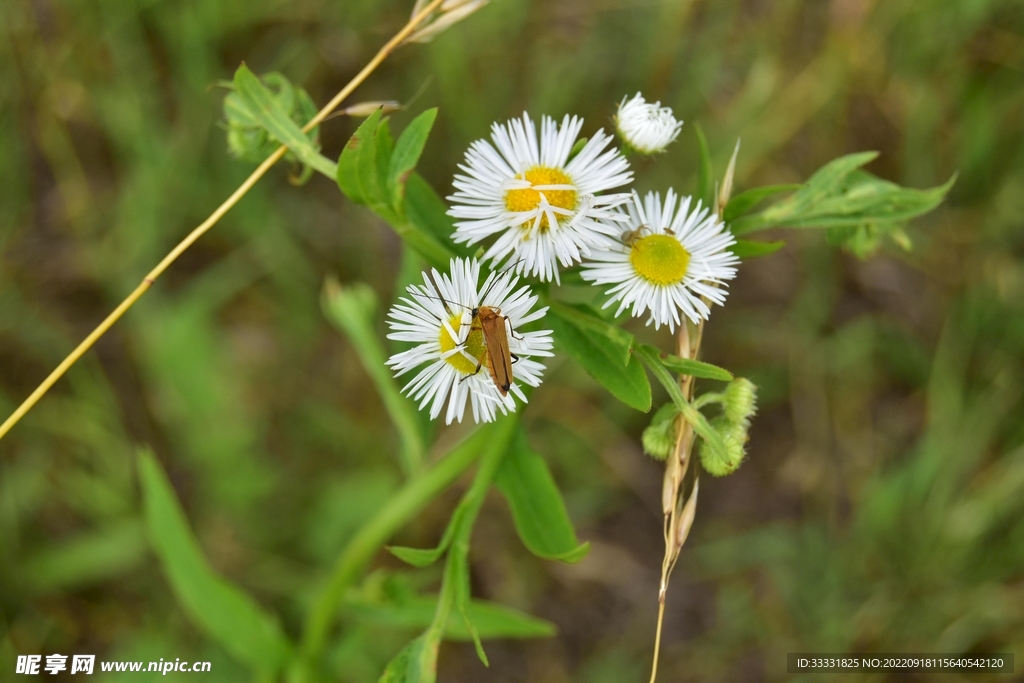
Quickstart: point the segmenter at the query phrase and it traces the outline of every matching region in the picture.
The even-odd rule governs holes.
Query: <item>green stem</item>
[[[703,394],[695,399],[692,403],[693,407],[698,410],[706,405],[713,403],[722,403],[724,394],[708,392]]]
[[[776,226],[780,225],[785,221],[785,217],[774,217],[765,211],[735,219],[728,224],[729,230],[737,237]]]
[[[721,452],[725,452],[725,446],[720,436],[709,423],[706,417],[689,402],[684,395],[676,378],[662,364],[656,349],[639,345],[633,348],[633,353],[637,355],[664,387],[686,421],[691,424],[695,432],[708,441],[710,446]]]
[[[422,636],[423,642],[419,650],[420,661],[419,666],[425,681],[432,681],[435,675],[438,651],[448,620],[461,592],[468,593],[468,560],[471,535],[478,515],[487,493],[511,441],[513,432],[518,424],[517,416],[513,415],[497,421],[483,454],[473,483],[460,502],[461,513],[446,560],[443,580],[436,610],[431,623]]]
[[[435,466],[409,481],[350,541],[339,557],[325,586],[314,604],[307,621],[301,645],[297,670],[293,671],[292,680],[301,681],[310,680],[328,635],[332,621],[346,590],[355,580],[384,543],[476,461],[484,444],[490,443],[493,426],[478,430],[455,448]]]

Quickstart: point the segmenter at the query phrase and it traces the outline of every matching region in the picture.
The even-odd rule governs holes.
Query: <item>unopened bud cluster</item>
[[[721,438],[722,447],[703,439],[699,453],[701,462],[705,470],[713,476],[724,476],[737,470],[745,456],[745,449],[751,417],[756,413],[756,385],[744,378],[738,378],[730,383],[722,394],[716,398],[722,404],[723,414],[711,422],[712,427]]]
[[[666,460],[675,444],[678,410],[673,403],[668,403],[660,408],[653,417],[651,423],[643,432],[641,439],[644,452],[656,460]]]

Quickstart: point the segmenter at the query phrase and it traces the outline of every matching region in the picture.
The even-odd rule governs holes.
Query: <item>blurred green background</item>
[[[705,127],[719,174],[739,136],[738,187],[800,181],[843,152],[880,150],[872,172],[913,188],[934,186],[960,173],[947,204],[910,227],[915,250],[858,261],[827,246],[820,232],[775,232],[792,242],[779,254],[746,263],[707,330],[706,358],[756,380],[763,396],[745,464],[733,477],[703,481],[696,525],[672,581],[660,681],[784,681],[787,651],[1024,652],[1024,5],[1017,0],[767,1],[498,0],[428,45],[402,48],[352,100],[421,98],[394,117],[398,130],[423,107],[441,106],[420,170],[442,195],[468,143],[519,112],[584,115],[585,134],[609,123],[617,101],[637,91],[670,105],[688,124],[667,157],[636,165],[639,188],[693,190],[697,171],[693,121]],[[321,177],[295,188],[280,167],[194,247],[0,445],[0,680],[13,675],[15,653],[96,653],[100,659],[197,659],[213,661],[212,681],[248,680],[249,673],[195,628],[177,605],[141,528],[136,446],[150,445],[164,464],[211,564],[280,615],[286,632],[298,634],[308,601],[346,539],[398,484],[397,438],[350,345],[323,319],[318,294],[325,275],[371,283],[384,303],[393,299],[402,246],[390,230]],[[7,0],[0,4],[0,415],[6,416],[176,242],[225,198],[251,170],[226,155],[219,84],[244,60],[255,72],[281,71],[323,104],[405,20],[411,2],[360,0]],[[637,439],[648,418],[617,403],[570,362],[558,357],[523,415],[533,444],[550,462],[591,556],[575,567],[547,564],[524,552],[500,497],[489,499],[474,537],[474,593],[548,618],[560,628],[555,639],[490,642],[488,671],[465,643],[442,648],[439,680],[550,683],[646,681],[661,555],[660,467],[641,454]],[[344,621],[330,654],[333,681],[371,682],[412,632]],[[396,540],[425,547],[437,539],[459,492],[440,499]],[[340,117],[322,126],[324,152],[335,157],[358,122]],[[846,674],[840,680],[930,680]],[[1007,679],[943,674],[941,681]],[[669,347],[666,331],[644,338]]]

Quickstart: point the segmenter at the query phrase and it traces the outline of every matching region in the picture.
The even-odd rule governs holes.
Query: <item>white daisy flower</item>
[[[652,321],[657,329],[665,323],[673,332],[680,321],[680,310],[694,323],[709,317],[710,309],[707,302],[723,305],[726,297],[725,282],[735,277],[739,259],[726,249],[736,241],[716,215],[697,203],[691,212],[692,197],[682,197],[677,211],[677,195],[669,189],[663,206],[659,194],[648,193],[642,204],[636,192],[628,206],[629,221],[618,248],[592,255],[592,261],[584,264],[581,277],[599,284],[615,284],[607,293],[613,297],[605,306],[619,301],[617,315],[630,306],[632,316],[639,317],[649,310],[648,326]]]
[[[628,163],[617,149],[605,149],[614,139],[599,130],[570,161],[569,157],[582,126],[582,119],[566,116],[559,127],[551,117],[542,117],[540,138],[532,121],[525,112],[522,118],[492,126],[492,144],[482,139],[472,143],[453,183],[457,191],[448,198],[453,204],[448,213],[456,219],[455,242],[474,244],[497,234],[497,240],[487,250],[483,258],[499,260],[507,257],[506,265],[515,264],[516,272],[539,276],[542,281],[558,280],[558,263],[567,268],[592,252],[614,244],[612,237],[622,231],[614,224],[624,217],[611,208],[629,200],[628,193],[601,195],[597,194],[632,182]]]
[[[683,124],[674,117],[672,109],[667,107],[661,107],[660,101],[653,104],[647,103],[639,92],[627,102],[625,96],[620,104],[615,119],[617,130],[623,142],[643,155],[650,155],[663,152],[668,145],[676,139]]]
[[[399,376],[423,364],[428,363],[402,390],[424,408],[430,403],[430,419],[438,418],[447,400],[446,423],[462,420],[468,399],[475,422],[493,422],[499,410],[503,415],[516,410],[513,394],[525,403],[527,399],[517,383],[539,386],[544,366],[531,357],[552,355],[551,331],[518,332],[517,328],[542,317],[548,308],[531,311],[538,298],[526,287],[514,289],[519,278],[509,271],[490,274],[482,286],[478,287],[480,264],[476,259],[452,259],[450,277],[432,269],[432,278],[424,273],[424,285],[410,285],[407,290],[411,298],[404,298],[389,311],[390,339],[416,343],[416,347],[392,356],[386,363]],[[491,373],[487,345],[476,310],[483,306],[491,307],[502,316],[513,361],[513,381],[505,392],[499,388]]]

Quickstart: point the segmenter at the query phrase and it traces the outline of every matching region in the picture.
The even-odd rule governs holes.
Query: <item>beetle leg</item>
[[[474,376],[480,372],[482,368],[482,363],[478,363],[474,372],[468,374],[459,379],[460,383]]]
[[[508,324],[509,334],[515,339],[519,341],[523,340],[525,338],[521,335],[517,334],[515,330],[512,328],[510,320],[508,316],[503,317],[504,322]]]

